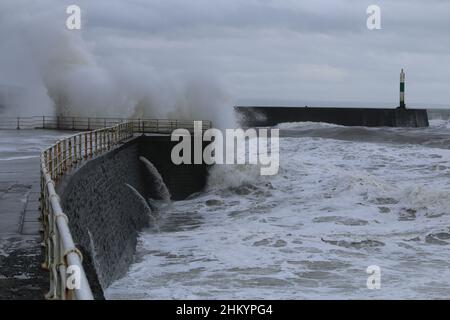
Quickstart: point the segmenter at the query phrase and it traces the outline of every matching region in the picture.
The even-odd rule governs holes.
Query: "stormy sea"
[[[170,202],[154,201],[156,225],[141,233],[135,259],[126,276],[112,284],[105,293],[109,299],[361,299],[384,298],[450,299],[450,175],[450,111],[430,110],[430,128],[380,128],[346,127],[331,124],[304,122],[280,124],[280,170],[276,176],[260,176],[258,167],[248,165],[217,165],[210,168],[206,190],[183,201]],[[370,290],[367,286],[367,268],[374,265],[380,268],[380,289]]]

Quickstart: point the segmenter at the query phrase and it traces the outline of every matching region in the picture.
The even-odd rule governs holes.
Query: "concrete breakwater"
[[[207,165],[174,165],[170,159],[171,148],[178,142],[172,142],[169,135],[144,135],[135,138],[114,149],[86,162],[75,170],[65,176],[58,186],[57,192],[60,196],[63,209],[69,220],[69,226],[76,245],[83,252],[84,260],[83,264],[95,298],[102,298],[104,288],[125,274],[133,259],[139,231],[151,224],[148,205],[141,199],[159,198],[157,181],[149,174],[145,165],[139,158],[144,157],[150,161],[161,175],[174,200],[179,200],[201,190],[206,183]],[[137,195],[136,190],[141,196]]]
[[[265,107],[257,106],[236,106],[235,108],[241,119],[241,124],[247,126],[272,126],[286,122],[303,122],[305,121],[330,123],[339,125],[348,126],[385,127],[429,127],[427,110],[423,109],[413,109],[397,108],[393,109],[379,108],[335,108],[285,107],[269,106]]]

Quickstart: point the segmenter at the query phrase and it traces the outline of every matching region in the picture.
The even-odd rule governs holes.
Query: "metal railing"
[[[83,131],[88,131],[112,126],[119,123],[128,122],[132,122],[135,130],[145,133],[169,133],[178,128],[184,128],[192,131],[194,127],[193,121],[167,119],[111,118],[83,117],[61,116],[34,116],[30,117],[0,117],[0,129],[49,129]],[[203,130],[207,129],[211,127],[211,121],[207,120],[202,120]]]
[[[93,295],[82,264],[82,255],[75,245],[68,224],[68,218],[64,213],[58,196],[56,192],[56,188],[64,174],[86,161],[107,151],[133,137],[135,133],[170,133],[174,130],[181,128],[193,131],[194,127],[194,121],[151,119],[132,119],[128,120],[108,118],[70,118],[56,117],[58,125],[54,129],[86,130],[85,129],[107,124],[104,128],[78,133],[60,140],[43,151],[41,155],[41,219],[43,226],[43,235],[45,250],[45,260],[42,266],[50,272],[50,290],[46,295],[46,299],[93,299]],[[79,277],[79,287],[73,287],[66,282],[72,277],[67,275],[74,267]],[[43,117],[41,125],[47,129],[54,125],[55,118],[49,119]],[[22,122],[32,126],[36,126],[35,117],[26,121],[18,120],[18,127]],[[211,127],[211,121],[202,121],[202,131]]]
[[[46,295],[46,299],[93,299],[93,295],[82,264],[82,255],[75,245],[68,224],[68,219],[62,209],[60,201],[55,189],[62,175],[82,162],[102,153],[123,142],[133,137],[133,122],[126,122],[114,126],[87,132],[83,132],[60,140],[42,152],[41,157],[41,219],[43,226],[43,234],[45,249],[45,260],[42,266],[50,271],[50,290]],[[71,272],[75,272],[76,280],[74,285]]]

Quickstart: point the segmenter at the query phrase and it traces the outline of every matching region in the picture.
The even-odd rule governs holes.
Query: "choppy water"
[[[272,177],[260,177],[258,168],[250,166],[216,166],[211,170],[206,192],[184,201],[175,202],[165,208],[158,221],[160,232],[149,230],[141,234],[136,260],[126,276],[113,284],[107,291],[108,298],[167,299],[177,298],[234,299],[262,299],[361,298],[450,298],[450,118],[448,113],[434,112],[430,128],[416,129],[386,128],[350,128],[318,123],[293,123],[280,125],[280,173]],[[381,269],[381,290],[368,290],[366,267],[377,264]]]

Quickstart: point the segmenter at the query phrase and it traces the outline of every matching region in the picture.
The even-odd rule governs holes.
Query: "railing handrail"
[[[48,129],[77,130],[80,131],[89,130],[96,128],[101,128],[124,122],[128,122],[139,123],[143,122],[152,123],[157,123],[156,128],[147,128],[152,132],[168,132],[163,130],[168,126],[173,127],[173,123],[182,124],[185,126],[191,126],[192,120],[172,119],[138,118],[104,117],[88,117],[66,116],[50,116],[43,115],[39,116],[33,116],[23,117],[19,116],[15,117],[11,116],[0,116],[0,129],[23,129],[28,128],[39,129],[37,128]],[[211,120],[197,120],[202,122],[205,129],[211,128]],[[179,127],[179,125],[174,126]]]

